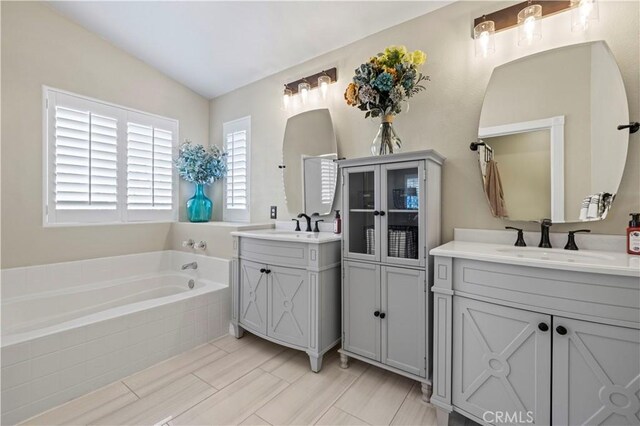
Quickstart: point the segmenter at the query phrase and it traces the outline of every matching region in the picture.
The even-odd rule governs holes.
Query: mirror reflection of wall
[[[617,125],[629,122],[629,115],[626,94],[618,66],[605,42],[598,41],[564,47],[535,54],[495,68],[487,88],[479,125],[479,138],[492,147],[501,179],[508,219],[522,221],[550,218],[555,222],[572,222],[601,219],[605,217],[618,189],[626,160],[629,136],[627,131],[617,131]]]
[[[337,143],[330,114],[328,108],[309,111],[290,117],[287,122],[283,143],[283,179],[288,211],[292,216],[304,211],[308,214],[317,213],[321,215],[327,215],[331,213],[335,197],[337,177],[337,165],[333,160],[338,158],[337,153]]]
[[[487,138],[482,140],[493,149],[493,160],[497,163],[503,188],[505,205],[509,217],[516,217],[520,220],[535,220],[552,217],[550,202],[540,202],[540,200],[551,200],[551,186],[550,139],[548,131],[541,130]]]

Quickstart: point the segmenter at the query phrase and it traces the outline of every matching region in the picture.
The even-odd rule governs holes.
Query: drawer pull
[[[375,311],[374,314],[375,317],[379,317],[380,316],[380,312],[379,311]]]
[[[544,332],[545,332],[549,330],[549,326],[546,323],[542,322],[538,324],[539,331],[540,330]]]
[[[558,326],[556,329],[557,333],[561,335],[565,335],[567,334],[567,330],[566,328],[562,326]]]
[[[383,311],[381,314],[380,312],[380,318],[383,319],[387,316],[386,315]]]

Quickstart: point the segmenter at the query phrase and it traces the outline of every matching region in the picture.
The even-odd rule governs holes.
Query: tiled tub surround
[[[229,318],[229,260],[172,251],[163,251],[141,254],[2,270],[2,401],[2,424],[13,424],[54,406],[91,391],[177,354],[227,333]],[[199,269],[182,271],[179,266],[195,261]],[[188,287],[189,279],[196,281],[193,290]]]

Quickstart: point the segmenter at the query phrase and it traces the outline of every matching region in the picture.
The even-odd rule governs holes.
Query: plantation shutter
[[[177,130],[174,122],[138,113],[129,113],[127,121],[127,205],[128,217],[133,220],[164,219],[171,220],[174,216],[174,204],[173,149],[177,135]]]
[[[44,137],[46,157],[43,220],[45,225],[96,223],[122,223],[130,221],[171,221],[177,219],[176,186],[172,161],[178,135],[178,125],[177,121],[135,111],[47,87],[43,88],[45,127]]]
[[[250,117],[246,117],[229,123],[224,123],[223,128],[224,147],[227,154],[227,175],[225,180],[224,209],[224,219],[231,221],[249,221],[249,166],[250,144]]]
[[[51,136],[48,149],[49,162],[48,173],[49,185],[46,206],[49,214],[59,221],[74,222],[94,222],[118,220],[118,128],[120,124],[118,109],[65,94],[57,94],[49,98],[48,111],[48,130]]]
[[[337,167],[332,158],[328,159],[323,158],[321,160],[321,203],[330,207],[333,203],[335,191],[335,187],[337,176]]]

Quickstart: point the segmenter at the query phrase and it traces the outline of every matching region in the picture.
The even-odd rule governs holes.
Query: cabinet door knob
[[[260,271],[260,273],[265,273],[266,271],[266,269],[265,268],[261,268]]]
[[[556,329],[557,333],[561,335],[565,335],[567,334],[567,330],[566,328],[562,326],[557,326]]]
[[[385,211],[381,211],[379,212],[380,216],[385,216],[386,212],[385,214]]]
[[[549,330],[549,326],[546,323],[542,322],[538,324],[539,331],[540,330],[544,332],[545,332]]]
[[[270,274],[272,271],[270,269],[266,269],[265,273],[266,271],[266,274]]]
[[[379,311],[375,311],[374,314],[375,317],[379,317],[380,316],[380,312]]]
[[[376,216],[380,215],[380,212],[376,210],[374,210],[373,213],[374,216]]]
[[[383,313],[380,313],[380,318],[383,319],[387,316],[386,315],[383,311]]]

